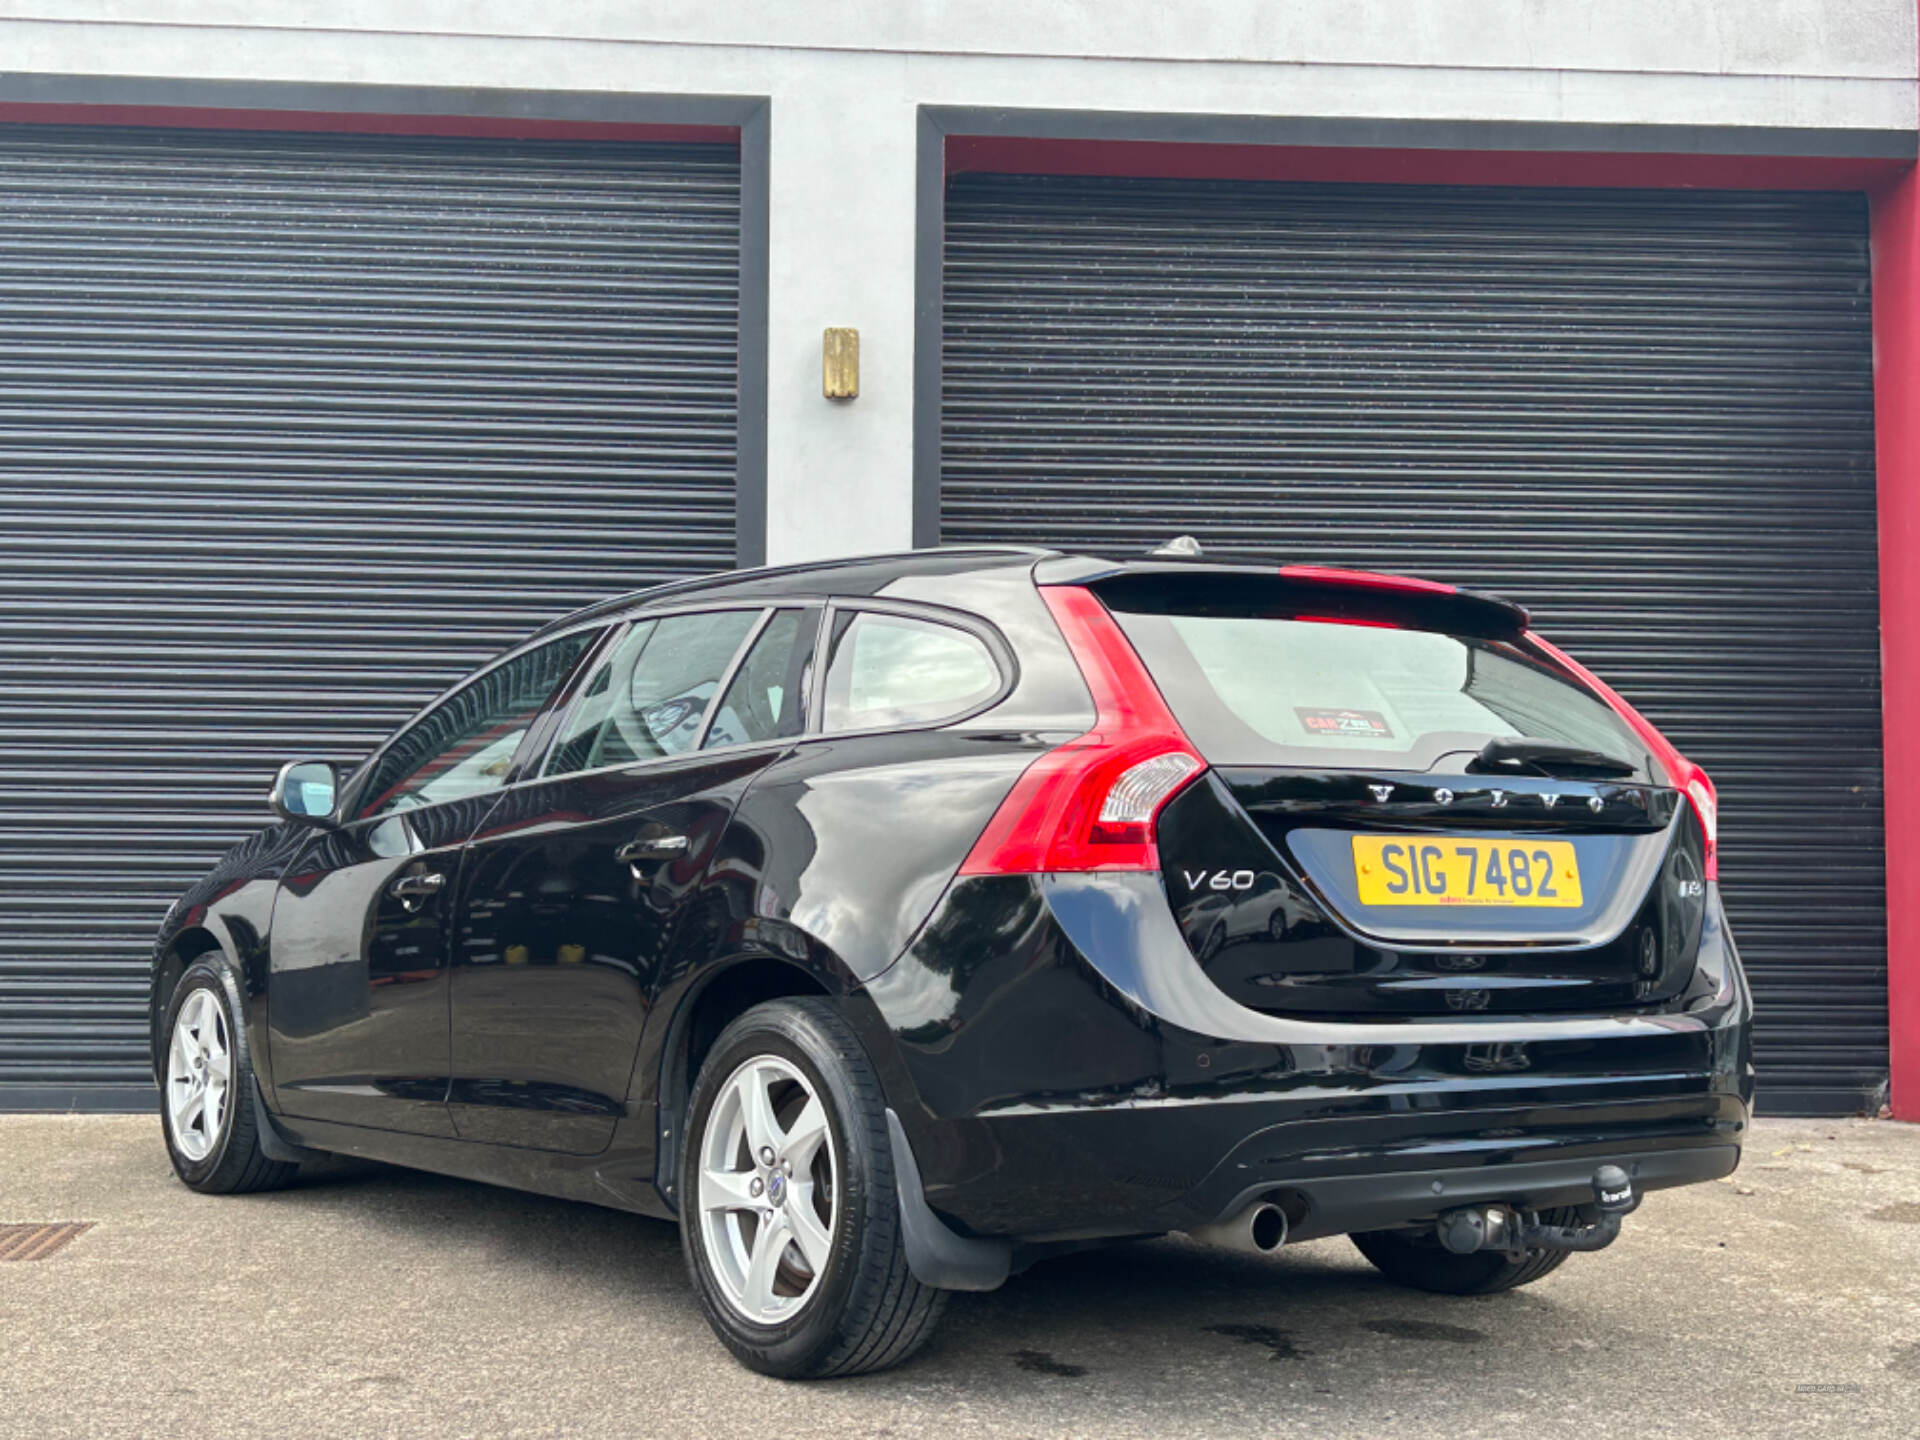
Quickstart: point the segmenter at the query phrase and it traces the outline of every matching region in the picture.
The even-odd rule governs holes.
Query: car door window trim
[[[703,712],[701,721],[687,753],[698,753],[702,751],[708,734],[733,683],[746,658],[777,612],[770,606],[763,609],[758,619],[743,639],[719,677],[713,694]],[[715,747],[721,750],[732,747]]]
[[[361,789],[389,749],[423,719],[448,700],[494,671],[516,660],[525,653],[584,631],[613,627],[618,622],[596,617],[575,625],[543,632],[500,655],[481,668],[469,673],[421,706],[391,732],[342,782],[336,813],[350,818],[362,798]],[[555,694],[562,693],[579,673],[577,665],[556,688]],[[515,765],[521,758],[517,749],[507,772],[510,779]],[[590,645],[582,659],[599,653],[599,645]],[[529,734],[539,717],[537,712],[529,726]],[[510,788],[504,784],[495,790]]]
[[[549,732],[536,764],[530,762],[525,773],[502,790],[525,785],[666,764],[700,755],[733,755],[764,747],[790,745],[802,737],[788,737],[772,741],[753,741],[701,750],[699,743],[707,733],[715,708],[742,660],[774,612],[786,608],[821,606],[815,598],[796,601],[742,601],[730,603],[689,603],[657,609],[638,610],[611,618],[601,617],[596,623],[608,625],[609,637],[591,652],[585,667],[575,671],[568,683],[573,686],[564,714]],[[583,682],[592,675],[592,667],[622,641],[634,626],[688,615],[760,610],[763,614],[736,651],[703,716],[695,746],[679,754],[635,759],[566,772],[548,772],[555,743],[567,730],[584,692]]]
[[[723,603],[689,601],[667,607],[638,609],[543,634],[540,644],[559,639],[580,630],[604,627],[602,639],[587,651],[556,695],[565,694],[564,709],[541,742],[538,754],[517,762],[498,794],[533,784],[680,762],[693,757],[730,757],[786,748],[803,741],[829,737],[822,727],[825,691],[824,672],[835,616],[841,612],[868,612],[893,615],[962,630],[984,642],[1001,681],[1000,689],[980,703],[938,721],[831,731],[832,738],[923,732],[959,725],[1002,704],[1018,684],[1019,667],[1009,645],[993,626],[969,614],[938,605],[863,596],[850,597],[805,595]],[[801,735],[690,750],[684,754],[622,762],[558,774],[547,772],[554,745],[572,719],[591,671],[635,625],[690,614],[759,609],[762,618],[734,655],[714,700],[722,697],[755,640],[779,609],[812,610],[818,618],[813,640],[813,676]],[[425,714],[462,687],[535,647],[531,642],[507,654],[423,707],[390,738],[396,738]],[[350,799],[363,774],[386,748],[384,743],[347,782]],[[711,701],[698,736],[703,742],[715,712]]]
[[[705,745],[712,723],[721,711],[715,710],[702,730],[697,750],[709,754],[727,754],[764,744],[791,743],[807,738],[811,704],[810,681],[822,634],[821,625],[827,606],[822,600],[816,598],[804,601],[770,603],[760,625],[742,648],[716,696],[723,706],[740,674],[751,660],[753,652],[760,640],[783,612],[792,611],[800,615],[800,624],[787,657],[789,669],[795,657],[804,657],[799,678],[800,732],[794,735],[769,737],[714,746]],[[805,629],[810,620],[813,626],[811,634]]]
[[[380,797],[382,808],[370,814],[355,813],[368,801],[367,788],[379,773],[382,762],[396,746],[426,722],[464,696],[480,690],[491,677],[531,655],[559,646],[575,636],[594,635],[526,715],[524,726],[501,772],[501,782],[473,793],[497,793],[505,789],[526,750],[532,733],[556,696],[565,693],[577,673],[583,656],[598,651],[600,623],[575,626],[550,634],[537,643],[522,644],[446,690],[404,722],[359,766],[343,788],[346,797],[337,812],[343,819],[369,819],[401,812],[385,807],[386,796]],[[393,783],[397,786],[417,775],[422,767],[418,765]],[[446,802],[424,801],[407,809]],[[469,795],[448,797],[452,800],[473,798]]]
[[[592,666],[607,652],[611,636],[617,631],[624,633],[624,626],[609,623],[593,644],[589,645],[533,718],[519,748],[510,762],[501,790],[512,788],[526,778],[528,770],[543,763],[556,731],[554,717],[563,707],[569,714],[581,681],[591,672]]]
[[[563,774],[549,773],[547,768],[552,762],[555,747],[561,735],[567,732],[586,693],[585,681],[590,678],[598,664],[623,642],[638,621],[633,616],[614,621],[609,627],[609,635],[592,653],[588,667],[575,673],[560,719],[547,733],[536,761],[530,761],[526,773],[513,783],[518,784],[563,778]],[[564,775],[591,773],[596,771],[567,771]],[[620,766],[608,766],[595,769],[612,769]]]

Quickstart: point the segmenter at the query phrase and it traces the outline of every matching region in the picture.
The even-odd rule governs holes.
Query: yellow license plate
[[[1352,844],[1359,899],[1365,905],[1438,905],[1572,908],[1583,903],[1575,847],[1567,841],[1462,838],[1453,836],[1399,837],[1354,835]]]

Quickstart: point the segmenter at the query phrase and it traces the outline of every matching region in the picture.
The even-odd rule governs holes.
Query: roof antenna
[[[1201,544],[1192,535],[1181,535],[1148,552],[1151,558],[1188,559],[1198,558],[1203,554]]]

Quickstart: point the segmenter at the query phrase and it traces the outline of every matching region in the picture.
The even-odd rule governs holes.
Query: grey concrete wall
[[[1371,118],[1911,129],[1917,126],[1915,0],[1199,0],[824,0],[806,5],[675,0],[0,0],[0,69],[18,72],[771,96],[768,536],[772,561],[904,546],[910,542],[916,113],[920,104]],[[862,397],[839,405],[820,396],[820,331],[831,324],[860,328]]]

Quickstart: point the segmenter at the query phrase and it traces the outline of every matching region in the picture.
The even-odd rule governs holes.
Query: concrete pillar
[[[899,88],[847,91],[832,86],[797,89],[774,96],[770,141],[768,372],[767,559],[772,564],[911,547],[916,109]],[[822,394],[822,333],[827,326],[859,330],[860,394],[853,400],[828,401]]]

